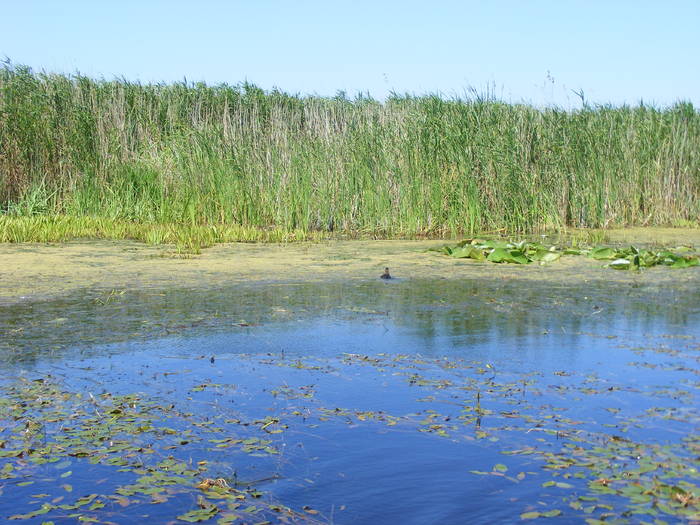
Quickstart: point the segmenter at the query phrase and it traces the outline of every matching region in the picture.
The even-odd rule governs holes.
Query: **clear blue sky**
[[[580,101],[571,90],[582,90],[590,103],[635,104],[642,100],[662,106],[688,99],[700,108],[700,0],[516,1],[347,1],[262,0],[230,1],[128,0],[114,1],[0,0],[0,57],[7,57],[14,63],[52,72],[75,72],[110,79],[116,76],[144,82],[180,80],[235,83],[247,80],[267,89],[277,87],[288,92],[333,95],[340,89],[352,94],[362,91],[381,99],[391,92],[462,94],[471,87],[482,93],[489,89],[506,101],[578,107]]]

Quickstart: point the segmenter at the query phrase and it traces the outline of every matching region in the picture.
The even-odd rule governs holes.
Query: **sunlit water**
[[[138,444],[149,449],[145,464],[171,456],[190,465],[208,461],[193,480],[221,478],[259,491],[260,512],[234,512],[242,523],[277,519],[264,505],[277,502],[295,511],[283,519],[343,523],[507,523],[549,512],[548,524],[597,518],[634,523],[659,517],[669,522],[693,519],[692,487],[698,483],[697,391],[700,350],[700,291],[589,283],[580,287],[562,284],[439,280],[377,281],[316,283],[258,283],[234,288],[127,292],[87,291],[63,299],[2,307],[0,317],[3,386],[8,389],[20,379],[51,379],[64,392],[79,394],[85,407],[101,395],[133,394],[173,412],[159,423],[188,438],[164,448],[155,436]],[[92,510],[53,509],[23,522],[73,523],[82,515],[113,523],[168,522],[199,506],[195,484],[156,503],[138,493],[119,500],[118,489],[134,482],[133,457],[127,467],[71,456],[29,468],[26,457],[0,457],[0,466],[13,463],[12,474],[0,480],[0,520],[35,510],[48,500],[60,505],[97,493],[106,505]],[[644,457],[653,457],[658,478],[692,496],[682,513],[658,511],[652,502],[630,499],[623,477],[639,467]],[[6,406],[0,416],[8,424],[0,439],[15,447],[20,424]],[[270,449],[242,450],[221,440],[262,438]],[[590,466],[554,467],[549,453],[561,459],[584,457]],[[61,426],[54,423],[44,442],[61,433]],[[220,503],[212,523],[226,515],[226,505]],[[590,483],[610,478],[599,492]]]

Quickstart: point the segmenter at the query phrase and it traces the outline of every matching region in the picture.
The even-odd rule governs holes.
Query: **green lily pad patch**
[[[461,241],[455,245],[447,245],[429,250],[455,258],[497,263],[528,264],[535,262],[545,264],[556,261],[563,255],[585,255],[595,260],[608,261],[607,267],[619,270],[636,270],[660,265],[672,268],[687,268],[700,265],[700,256],[688,253],[687,247],[679,247],[674,250],[664,249],[655,250],[639,249],[633,246],[618,248],[603,246],[583,248],[565,247],[554,245],[544,245],[540,243],[523,240],[519,241],[508,241],[473,238]]]

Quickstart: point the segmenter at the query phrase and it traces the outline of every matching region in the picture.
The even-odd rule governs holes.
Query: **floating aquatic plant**
[[[556,261],[563,255],[585,255],[596,260],[611,261],[605,266],[620,270],[635,270],[661,265],[673,268],[686,268],[700,265],[700,256],[690,253],[691,248],[682,246],[674,249],[650,250],[639,249],[633,246],[622,248],[602,246],[591,248],[561,247],[522,240],[517,241],[489,240],[474,238],[464,240],[452,246],[446,245],[430,250],[456,258],[462,258],[499,263],[526,264],[537,262],[544,264]]]
[[[673,251],[665,249],[656,251],[639,249],[633,246],[626,248],[622,248],[598,247],[591,250],[588,255],[592,258],[598,260],[609,260],[611,261],[607,266],[614,269],[625,270],[647,268],[659,265],[668,266],[672,268],[686,268],[700,265],[700,258],[696,255],[678,253],[682,251],[688,251],[688,248],[682,247],[677,248]]]
[[[637,370],[658,365],[655,371],[668,382],[665,388],[615,381],[594,373],[577,374],[577,368],[522,373],[494,363],[443,356],[345,353],[331,358],[267,353],[235,356],[228,373],[235,369],[239,385],[189,375],[180,362],[162,365],[164,374],[179,373],[182,379],[167,385],[168,401],[162,402],[163,385],[151,393],[116,394],[105,391],[91,395],[74,386],[74,375],[64,382],[53,376],[34,374],[28,379],[0,382],[0,489],[16,499],[12,520],[134,521],[148,512],[150,519],[170,518],[186,522],[246,523],[269,520],[296,522],[320,512],[305,504],[296,512],[272,502],[253,485],[279,477],[272,475],[242,482],[231,465],[239,460],[267,466],[280,460],[297,462],[306,476],[309,458],[290,455],[283,446],[294,435],[305,445],[311,428],[316,436],[338,436],[345,426],[354,433],[388,434],[395,450],[411,450],[401,437],[407,435],[437,449],[454,446],[477,451],[453,481],[472,485],[472,476],[481,476],[505,491],[516,486],[509,501],[513,519],[557,518],[592,523],[651,523],[655,520],[696,520],[700,512],[700,438],[695,432],[699,424],[694,384],[682,380],[696,376],[694,341],[686,348],[639,348],[634,354],[660,353],[658,362],[627,364]],[[336,397],[338,377],[347,389],[347,377],[384,384],[377,392],[400,391],[406,400],[379,406],[353,396]],[[222,399],[235,403],[257,397],[259,410],[257,417],[234,411]],[[243,381],[248,363],[250,370],[260,369],[265,381]],[[277,367],[283,368],[277,383],[269,383]],[[186,397],[170,394],[177,385]],[[210,371],[207,360],[194,359],[190,364],[202,363]]]
[[[539,262],[543,264],[558,260],[563,253],[554,246],[546,246],[539,243],[526,241],[511,242],[499,240],[490,240],[475,238],[462,241],[453,246],[446,245],[439,248],[430,249],[455,258],[467,258],[479,261],[488,261],[496,263],[507,262],[517,264],[527,264],[533,262]]]
[[[232,456],[234,446],[241,453],[254,457],[264,457],[278,454],[271,441],[254,436],[217,439],[209,437],[225,432],[210,420],[179,411],[173,404],[160,404],[142,399],[139,394],[121,395],[106,393],[96,396],[69,391],[49,376],[2,385],[0,401],[0,495],[8,482],[17,487],[36,486],[45,492],[29,495],[26,501],[17,501],[16,508],[33,509],[1,518],[25,520],[43,516],[61,519],[67,517],[77,522],[113,522],[109,518],[136,519],[128,511],[144,503],[161,506],[169,501],[181,502],[165,511],[154,509],[151,514],[138,511],[138,521],[170,511],[179,521],[198,522],[217,518],[219,523],[263,521],[269,516],[286,517],[288,522],[309,521],[298,517],[289,509],[263,498],[264,493],[252,487],[254,482],[243,483],[221,477],[211,478],[208,458],[193,462],[193,456],[204,447],[227,448],[227,456]],[[90,485],[90,493],[81,493],[71,498],[75,486],[69,482],[74,471],[92,472],[91,476],[102,481]],[[261,428],[268,433],[277,420],[244,423],[234,420],[226,421],[241,428]],[[183,494],[196,500],[196,509],[183,509]],[[86,490],[83,479],[77,490]]]

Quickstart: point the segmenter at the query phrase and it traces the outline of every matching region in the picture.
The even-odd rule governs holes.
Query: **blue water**
[[[618,290],[595,282],[579,288],[543,283],[408,281],[398,282],[254,285],[221,290],[176,290],[132,292],[106,305],[94,302],[104,292],[90,291],[56,300],[1,307],[3,385],[20,378],[53,378],[67,391],[86,395],[133,394],[216,423],[215,436],[263,436],[280,452],[259,458],[232,448],[215,450],[207,441],[157,453],[191,462],[210,461],[209,477],[254,481],[266,501],[277,501],[316,521],[338,523],[519,523],[521,512],[560,509],[547,523],[571,523],[584,518],[567,504],[588,493],[589,478],[565,478],[572,488],[545,488],[541,485],[552,478],[540,456],[503,454],[526,446],[556,454],[575,432],[586,432],[587,445],[619,435],[644,446],[667,445],[682,454],[689,451],[684,443],[697,432],[697,392],[700,342],[700,290],[646,287]],[[43,465],[0,484],[0,518],[38,508],[32,494],[56,492],[61,479],[55,465]],[[122,508],[114,502],[90,514],[106,521],[130,524],[144,519],[163,524],[197,505],[196,490],[158,505],[143,503]],[[129,482],[131,473],[71,458],[72,499],[95,492],[108,495]],[[55,511],[23,522],[74,523],[76,518]],[[273,435],[260,428],[265,417],[276,417],[288,427]],[[615,518],[625,519],[626,501],[605,495]],[[188,429],[188,422],[174,418],[170,422],[180,433]],[[671,420],[651,411],[675,411]],[[506,465],[505,475],[494,474],[497,463]],[[19,486],[20,479],[35,481],[31,486]],[[242,522],[255,522],[257,518],[243,516]]]

